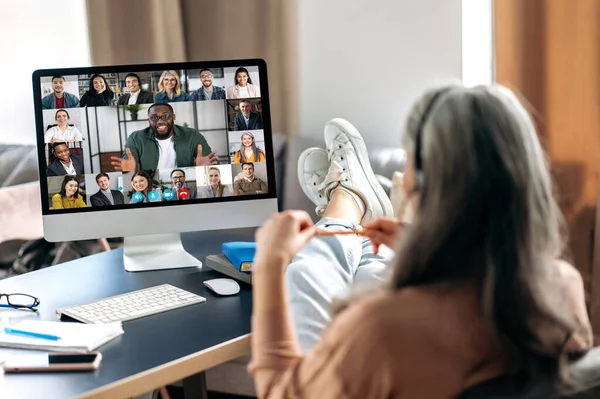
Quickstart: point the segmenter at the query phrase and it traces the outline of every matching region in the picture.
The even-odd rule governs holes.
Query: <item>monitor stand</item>
[[[186,251],[183,247],[180,234],[166,234],[125,237],[123,246],[124,264],[125,270],[129,272],[147,271],[179,268],[198,267],[202,266],[202,262]]]

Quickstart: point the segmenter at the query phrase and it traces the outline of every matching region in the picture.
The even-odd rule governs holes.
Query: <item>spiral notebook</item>
[[[84,353],[94,350],[113,339],[123,334],[121,323],[92,324],[87,324],[72,322],[26,320],[10,326],[11,329],[16,330],[40,334],[51,335],[61,338],[57,340],[53,340],[16,335],[5,333],[4,330],[0,330],[0,347],[31,349],[59,352],[77,352]]]

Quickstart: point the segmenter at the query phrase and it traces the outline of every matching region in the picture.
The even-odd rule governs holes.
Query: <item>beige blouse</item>
[[[336,317],[312,351],[305,355],[301,353],[290,325],[286,305],[284,310],[259,299],[259,307],[253,315],[252,360],[248,369],[255,378],[257,393],[262,398],[394,398],[445,399],[455,397],[468,388],[504,373],[509,367],[507,355],[482,317],[474,284],[464,283],[450,286],[429,286],[382,292],[361,300]],[[566,300],[571,304],[581,326],[582,333],[574,339],[571,349],[576,352],[586,352],[592,345],[592,334],[583,296],[583,285],[579,273],[569,266],[568,278],[555,280],[549,288],[565,293]],[[557,339],[564,341],[564,335],[557,334]],[[255,291],[255,297],[262,294]]]

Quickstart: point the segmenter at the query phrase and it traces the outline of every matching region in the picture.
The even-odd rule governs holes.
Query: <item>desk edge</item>
[[[98,388],[79,396],[80,399],[97,399],[109,397],[133,397],[206,370],[246,354],[250,352],[250,333],[209,348],[181,358]]]

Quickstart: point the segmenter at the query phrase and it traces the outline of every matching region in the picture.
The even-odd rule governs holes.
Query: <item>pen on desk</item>
[[[60,340],[60,337],[53,335],[33,332],[21,330],[9,328],[4,328],[4,331],[6,334],[23,336],[26,337],[43,339],[55,341]]]

